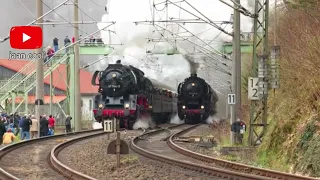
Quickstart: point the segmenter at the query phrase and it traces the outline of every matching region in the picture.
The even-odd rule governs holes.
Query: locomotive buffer
[[[110,119],[104,120],[104,132],[108,133],[108,140],[109,138],[109,133],[111,133],[115,132],[116,134],[116,139],[110,142],[107,149],[107,154],[116,154],[117,158],[117,168],[120,168],[120,154],[128,154],[129,152],[129,148],[127,143],[125,142],[127,141],[122,140],[120,136],[120,124],[119,119],[113,118],[114,119]]]

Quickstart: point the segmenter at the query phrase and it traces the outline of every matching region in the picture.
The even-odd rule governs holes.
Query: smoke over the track
[[[181,124],[185,121],[181,120],[180,119],[178,116],[179,115],[174,115],[176,116],[171,117],[170,122],[172,124]]]
[[[206,121],[207,124],[213,124],[214,122],[219,123],[220,122],[220,118],[218,118],[218,117],[214,115],[215,116],[209,116],[207,120]]]
[[[140,128],[146,129],[149,128],[153,128],[155,127],[155,123],[152,121],[151,117],[147,116],[149,117],[142,117],[140,118],[134,123],[133,128],[134,129],[136,130]]]
[[[191,75],[192,74],[196,74],[200,66],[201,65],[197,62],[195,62],[195,58],[187,54],[183,56],[187,61],[189,65]]]
[[[103,128],[102,125],[102,123],[97,122],[93,122],[92,124],[92,128],[95,129],[99,129]]]

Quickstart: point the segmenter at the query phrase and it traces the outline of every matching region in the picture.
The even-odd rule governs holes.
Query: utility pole
[[[81,131],[81,121],[82,117],[81,106],[80,84],[80,60],[79,45],[77,42],[74,46],[74,70],[73,72],[75,73],[74,76],[74,101],[75,106],[73,107],[75,108],[74,113],[75,129],[76,132]],[[74,0],[74,21],[77,22],[79,17],[78,14],[78,7],[79,5],[78,0]],[[74,24],[74,33],[75,41],[78,41],[79,37],[79,33],[78,24]]]
[[[241,96],[242,84],[241,67],[241,38],[240,17],[241,15],[239,11],[235,10],[234,11],[236,20],[234,37],[235,39],[234,43],[235,47],[235,58],[237,63],[236,70],[237,68],[236,77],[237,86],[236,89],[236,100],[237,108],[236,110],[237,114],[237,118],[241,118],[241,111],[240,113],[241,105]],[[235,0],[236,3],[240,4],[240,0]]]
[[[44,98],[44,82],[43,63],[44,63],[43,58],[39,58],[36,62],[36,99],[40,99],[43,100]],[[35,105],[36,107],[35,115],[36,113],[36,118],[39,119],[39,126],[38,137],[40,137],[40,115],[43,115],[44,113],[43,106],[41,105]],[[42,0],[36,0],[36,4],[37,16],[38,18],[42,16],[43,16],[43,7]],[[40,48],[36,50],[36,53],[41,54],[43,53],[43,49],[41,46]],[[43,18],[39,18],[37,22],[39,23],[43,23]],[[40,24],[39,27],[43,28],[42,24],[41,26]]]
[[[265,73],[267,70],[267,61],[269,56],[268,43],[268,36],[269,14],[269,0],[255,0],[255,14],[260,16],[254,19],[254,32],[253,47],[252,70],[252,77],[258,78],[259,88],[259,101],[251,100],[250,115],[250,122],[248,143],[253,146],[261,143],[267,127],[268,123],[267,124],[268,109],[267,105],[268,97],[268,79]],[[259,75],[257,74],[259,70]],[[257,51],[260,50],[260,52]]]
[[[235,7],[233,18],[233,46],[232,61],[233,59],[232,66],[232,93],[234,93],[236,97],[236,101],[234,105],[231,108],[231,115],[230,122],[231,126],[235,121],[236,123],[238,116],[239,118],[239,112],[238,112],[241,105],[241,59],[240,38],[240,12],[236,10],[236,8]],[[234,144],[235,142],[235,137],[234,132],[231,131],[231,143]],[[235,2],[239,4],[240,0],[235,0]],[[236,4],[233,5],[236,7]]]

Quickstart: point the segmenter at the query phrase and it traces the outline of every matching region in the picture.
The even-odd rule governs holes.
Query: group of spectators
[[[39,125],[40,124],[40,137],[51,135],[54,135],[55,123],[55,119],[51,114],[48,119],[46,115],[44,115],[40,116],[40,122],[38,120],[34,115],[30,115],[26,114],[24,116],[20,117],[17,113],[8,115],[5,113],[1,113],[0,120],[0,138],[0,144],[9,144],[13,142],[16,138],[20,131],[20,140],[26,140],[36,138],[38,137]]]
[[[47,64],[48,66],[50,65],[46,63],[50,60],[50,58],[54,56],[55,53],[59,51],[59,39],[55,37],[53,40],[53,47],[49,46],[46,48],[46,52],[47,56],[44,59],[44,64]],[[101,37],[95,38],[95,37],[91,35],[90,38],[83,39],[82,35],[80,35],[79,38],[79,40],[83,40],[85,44],[95,44],[93,43],[103,44],[102,38]],[[75,37],[73,36],[71,40],[70,40],[68,36],[66,36],[63,42],[64,42],[64,46],[66,47],[65,52],[66,53],[68,53],[70,47],[68,47],[69,44],[74,43],[75,43]]]

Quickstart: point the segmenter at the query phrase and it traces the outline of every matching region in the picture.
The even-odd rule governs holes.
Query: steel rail
[[[55,170],[57,171],[64,176],[69,179],[80,180],[97,180],[97,179],[84,174],[71,168],[59,161],[58,156],[61,151],[67,147],[77,142],[83,141],[83,140],[92,138],[106,134],[105,132],[99,132],[101,133],[91,134],[87,136],[84,136],[77,138],[61,143],[57,145],[51,150],[49,159],[48,159],[50,164],[51,163]],[[142,128],[141,127],[142,133],[138,136],[143,136],[147,131],[146,129]]]
[[[204,165],[183,161],[173,158],[157,154],[146,150],[138,146],[136,142],[141,141],[140,136],[138,136],[133,139],[132,140],[130,146],[132,150],[141,155],[158,161],[178,166],[184,168],[193,170],[202,173],[204,173],[219,177],[230,179],[239,180],[267,180],[272,178],[268,178],[255,175],[242,173],[213,167],[211,167]],[[182,126],[180,125],[178,126],[170,127],[166,129],[162,129],[144,134],[145,135],[154,135],[162,132],[168,129],[171,129],[176,128]],[[183,130],[181,131],[188,131],[197,127],[199,125],[195,125],[190,127]],[[175,134],[171,135],[169,136],[171,137]]]
[[[69,167],[65,165],[60,161],[58,160],[58,156],[61,151],[67,147],[77,142],[87,139],[106,134],[105,132],[101,132],[99,133],[93,134],[86,136],[84,136],[67,141],[59,144],[52,149],[50,153],[50,157],[49,160],[51,164],[54,168],[57,171],[61,174],[69,179],[80,180],[98,180],[94,178],[84,174]]]
[[[214,163],[215,165],[235,171],[242,172],[255,175],[262,177],[275,179],[290,180],[316,180],[317,178],[308,177],[295,175],[296,174],[291,174],[272,170],[260,168],[255,167],[239,163],[229,161],[216,158],[191,151],[180,146],[176,144],[175,144],[173,139],[182,135],[186,133],[192,129],[188,129],[184,131],[181,131],[170,136],[167,142],[168,146],[177,152],[193,158],[204,162],[210,163]]]
[[[45,141],[51,139],[55,139],[63,137],[72,137],[78,135],[95,132],[101,131],[101,129],[96,129],[94,130],[89,130],[64,134],[57,135],[51,136],[42,137],[25,141],[22,141],[17,143],[11,144],[0,149],[0,160],[7,154],[16,149],[26,146],[43,141]],[[20,179],[9,172],[8,172],[1,167],[0,168],[0,179],[5,180],[20,180]]]

